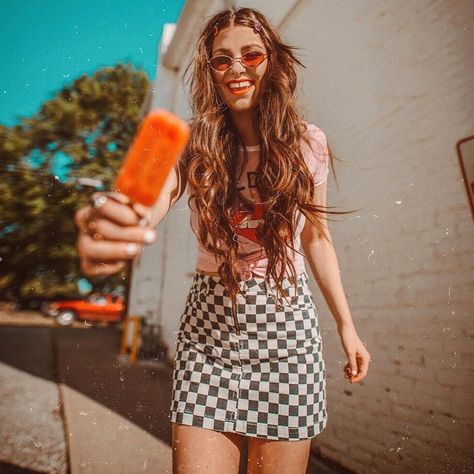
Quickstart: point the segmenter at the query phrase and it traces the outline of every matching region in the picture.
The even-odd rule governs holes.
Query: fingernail
[[[352,372],[353,375],[357,375],[357,370],[353,369]]]
[[[147,230],[144,234],[144,241],[147,243],[152,243],[156,238],[156,233],[152,230]]]
[[[137,253],[138,249],[137,245],[133,243],[129,243],[131,244],[127,244],[126,249],[126,253],[130,255],[134,255]]]

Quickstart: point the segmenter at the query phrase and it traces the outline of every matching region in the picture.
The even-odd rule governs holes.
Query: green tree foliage
[[[2,298],[13,299],[42,296],[49,297],[67,294],[78,294],[77,282],[81,277],[76,247],[77,231],[73,219],[74,211],[86,202],[94,188],[80,184],[82,178],[94,178],[102,181],[104,189],[109,189],[136,130],[141,116],[141,111],[150,86],[149,80],[144,72],[120,63],[114,67],[100,69],[92,76],[82,75],[70,86],[66,86],[52,99],[44,103],[38,113],[33,118],[22,118],[18,125],[10,128],[0,125],[0,262],[0,293]],[[123,272],[114,276],[93,278],[91,282],[95,291],[108,290],[123,285],[125,276]],[[59,155],[67,155],[71,161],[67,180],[61,180],[54,176],[55,161]]]

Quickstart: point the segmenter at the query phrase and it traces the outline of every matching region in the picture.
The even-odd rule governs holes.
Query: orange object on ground
[[[115,190],[127,196],[133,201],[149,207],[153,205],[159,195],[171,169],[182,154],[188,141],[190,132],[188,124],[172,113],[163,109],[157,109],[147,114],[139,126],[138,131],[126,156],[115,182]]]

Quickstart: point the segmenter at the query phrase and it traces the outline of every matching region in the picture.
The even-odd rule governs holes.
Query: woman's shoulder
[[[301,122],[302,130],[303,134],[307,134],[310,138],[320,136],[325,138],[325,134],[323,130],[315,124],[314,123],[303,120]]]
[[[329,151],[326,136],[322,129],[312,123],[304,122],[305,132],[303,132],[303,138],[301,145],[301,149],[305,163],[313,176],[315,186],[323,183],[327,178],[329,171]]]
[[[302,120],[301,122],[302,126],[302,130],[303,136],[302,145],[306,151],[310,151],[316,154],[321,155],[326,155],[328,151],[327,138],[325,132],[319,127],[316,124]]]

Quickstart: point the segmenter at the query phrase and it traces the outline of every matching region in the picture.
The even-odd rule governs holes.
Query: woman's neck
[[[254,131],[253,124],[253,116],[252,111],[247,111],[243,112],[238,112],[240,113],[231,112],[232,119],[237,129],[237,130],[243,141],[245,146],[254,146],[259,145],[259,134]]]

